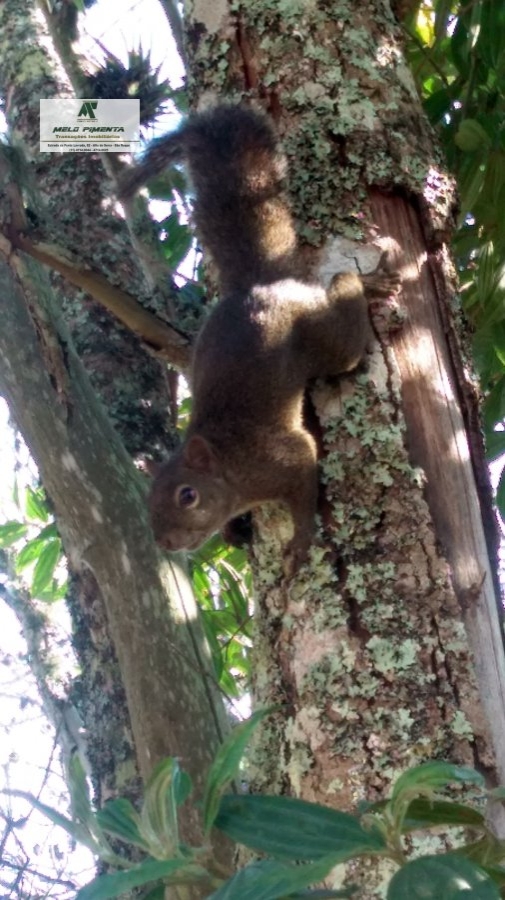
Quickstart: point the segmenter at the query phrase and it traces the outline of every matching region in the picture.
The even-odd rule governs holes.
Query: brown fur
[[[355,367],[364,351],[368,333],[368,318],[363,282],[355,273],[336,275],[328,290],[303,278],[291,215],[281,188],[285,165],[270,124],[262,114],[240,107],[223,106],[193,117],[167,142],[186,158],[195,190],[195,224],[205,249],[209,249],[218,268],[221,299],[197,337],[192,364],[193,411],[184,444],[161,468],[153,483],[149,503],[154,533],[159,543],[170,550],[194,549],[229,521],[262,501],[277,500],[286,503],[294,520],[294,535],[286,550],[285,571],[293,573],[305,557],[312,537],[317,494],[317,459],[315,443],[302,421],[303,394],[309,379],[339,374]],[[392,277],[378,275],[370,289],[391,292]]]

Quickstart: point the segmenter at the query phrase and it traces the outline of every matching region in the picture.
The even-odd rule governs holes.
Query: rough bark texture
[[[103,597],[94,574],[89,570],[80,568],[71,575],[67,600],[73,623],[73,646],[80,669],[79,676],[74,679],[70,688],[69,700],[78,710],[85,727],[85,753],[94,790],[94,801],[99,808],[108,800],[117,796],[126,796],[136,805],[141,801],[142,788],[126,694],[109,626]]]
[[[131,334],[115,324],[110,315],[59,277],[49,279],[38,265],[28,260],[24,265],[5,239],[1,249],[16,272],[2,271],[2,389],[38,465],[55,510],[73,576],[70,602],[77,654],[83,673],[71,696],[86,723],[87,757],[91,764],[97,803],[119,792],[135,799],[139,789],[137,763],[144,778],[162,756],[175,755],[192,775],[198,795],[226,724],[207,662],[205,644],[185,574],[176,563],[161,569],[145,517],[145,487],[109,423],[114,422],[130,454],[155,454],[174,445],[167,412],[166,373]],[[19,167],[9,173],[2,211],[4,233],[13,236],[19,224],[21,194],[39,215],[39,226],[46,242],[79,255],[81,264],[98,270],[115,285],[131,292],[163,315],[168,297],[145,282],[124,222],[111,200],[110,185],[98,160],[91,155],[38,154],[38,100],[70,92],[35,7],[7,2],[0,7],[0,83]],[[184,825],[187,841],[200,841],[197,813],[188,812]],[[107,408],[107,417],[94,396],[75,353],[75,345]],[[55,310],[63,307],[75,344]],[[58,34],[70,47],[70,35]]]
[[[249,97],[261,102],[276,119],[291,161],[290,184],[306,252],[325,279],[344,268],[373,269],[381,247],[389,244],[403,271],[408,318],[399,334],[389,334],[379,313],[374,316],[376,337],[363,369],[337,386],[319,385],[313,394],[324,450],[319,533],[310,564],[288,587],[281,583],[281,516],[275,508],[257,515],[254,551],[257,600],[255,695],[259,702],[282,702],[282,711],[257,742],[257,789],[285,791],[343,808],[381,796],[401,769],[426,758],[443,757],[478,765],[493,783],[505,774],[503,659],[490,562],[482,521],[490,522],[487,497],[475,489],[474,474],[484,477],[479,452],[473,392],[462,378],[455,334],[445,242],[452,226],[453,186],[443,171],[402,56],[399,35],[387,4],[375,0],[367,4],[256,0],[209,3],[193,0],[186,13],[192,98]],[[179,613],[167,620],[166,597],[146,523],[141,489],[126,455],[95,402],[42,284],[26,305],[4,267],[0,288],[6,299],[6,326],[0,334],[0,379],[55,504],[71,561],[79,573],[89,569],[99,584],[124,681],[143,773],[162,752],[182,756],[198,782],[216,741],[204,688],[212,690]],[[380,896],[382,873],[365,876],[361,898]],[[163,572],[175,603],[182,574],[174,563]],[[48,76],[38,60],[36,84],[44,97]]]
[[[111,185],[99,160],[92,154],[39,153],[39,99],[70,95],[71,89],[54,54],[40,15],[35,15],[36,3],[21,5],[8,0],[0,6],[0,91],[6,99],[5,113],[18,158],[17,173],[24,200],[38,219],[28,230],[29,236],[60,248],[60,252],[77,253],[82,265],[96,269],[114,285],[126,290],[145,304],[166,312],[166,300],[153,294],[147,286],[137,257],[133,252],[127,228],[111,200]],[[119,325],[107,311],[58,276],[53,279],[53,285],[71,331],[76,348],[90,376],[129,452],[135,455],[163,453],[174,446],[174,437],[167,414],[167,387],[163,368],[141,345],[137,337]]]
[[[219,700],[210,676],[194,603],[184,572],[177,562],[160,563],[147,522],[143,485],[92,392],[63,325],[46,310],[46,323],[51,324],[66,381],[64,389],[50,370],[34,325],[38,303],[48,284],[37,274],[37,302],[30,296],[31,312],[7,265],[3,261],[0,272],[4,322],[0,338],[0,387],[38,464],[41,475],[54,504],[58,524],[74,572],[92,571],[103,595],[110,631],[122,674],[141,774],[146,777],[160,757],[176,755],[191,775],[200,794],[205,772],[220,739],[223,723]],[[189,810],[186,822],[186,840],[200,840],[196,812]]]
[[[374,313],[375,339],[362,369],[336,386],[319,384],[312,394],[324,448],[320,528],[310,564],[286,589],[280,579],[281,515],[275,508],[257,515],[254,560],[257,612],[255,651],[255,701],[284,704],[285,713],[264,730],[257,746],[255,789],[287,792],[342,808],[384,796],[392,779],[408,766],[435,757],[464,761],[486,772],[492,784],[505,776],[505,675],[495,583],[496,547],[474,389],[463,377],[446,243],[453,224],[454,186],[445,173],[403,57],[399,31],[386,3],[282,3],[277,0],[221,3],[191,3],[188,20],[190,81],[195,101],[224,94],[259,101],[275,117],[290,159],[290,185],[305,247],[324,281],[341,269],[372,270],[383,247],[391,251],[403,275],[407,320],[397,334],[390,334],[381,313]],[[382,873],[365,876],[362,897],[379,896]]]
[[[65,250],[81,250],[83,265],[101,266],[114,283],[141,292],[142,279],[140,269],[133,261],[126,228],[108,201],[110,190],[101,165],[90,155],[39,154],[39,97],[54,97],[68,90],[55,57],[50,55],[41,17],[35,15],[35,6],[6,3],[0,8],[0,85],[18,163],[6,178],[8,195],[13,198],[11,179],[16,178],[19,195],[37,217],[37,226],[46,241]],[[103,594],[92,572],[83,569],[80,557],[73,572],[70,606],[73,623],[74,646],[83,674],[74,684],[69,702],[78,708],[85,728],[85,752],[90,765],[97,804],[118,793],[138,801],[140,784],[133,737],[120,669],[108,628]],[[135,454],[173,445],[173,435],[168,427],[166,381],[160,365],[141,348],[138,339],[114,323],[111,316],[59,277],[51,279],[57,305],[63,309],[87,369],[128,449]],[[62,402],[68,384],[64,358],[48,318],[39,306],[38,337],[45,343],[46,359]],[[9,227],[16,227],[11,204]],[[32,437],[28,432],[25,436],[30,445]]]
[[[501,617],[501,606],[497,609],[499,596],[496,522],[491,506],[491,495],[478,413],[476,386],[469,381],[467,365],[461,355],[458,325],[463,339],[464,324],[451,303],[453,280],[451,263],[443,246],[429,249],[414,207],[400,198],[375,195],[372,199],[373,214],[381,232],[402,248],[405,271],[415,275],[404,283],[403,300],[408,316],[408,326],[399,330],[393,340],[394,355],[401,380],[402,407],[407,425],[407,439],[410,461],[424,471],[426,479],[426,498],[434,523],[437,540],[450,565],[451,580],[465,625],[478,672],[483,710],[492,731],[494,747],[501,748],[505,739],[505,690],[503,640],[497,614]],[[501,780],[505,777],[504,762],[501,752],[497,759]]]

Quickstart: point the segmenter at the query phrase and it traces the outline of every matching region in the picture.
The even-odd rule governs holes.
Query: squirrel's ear
[[[188,440],[183,449],[183,458],[185,466],[201,473],[215,473],[217,466],[217,460],[212,449],[206,440],[200,436],[196,435]]]

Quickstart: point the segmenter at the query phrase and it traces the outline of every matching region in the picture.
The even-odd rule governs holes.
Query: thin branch
[[[450,84],[445,73],[433,57],[432,48],[423,44],[419,37],[404,24],[400,23],[401,29],[408,38],[410,40],[415,44],[441,79],[446,89],[450,89]]]
[[[177,4],[174,0],[160,0],[160,4],[168,21],[171,32],[178,52],[185,66],[187,62],[183,36],[183,28],[182,21]]]
[[[9,228],[8,237],[4,234],[0,241],[0,249],[12,263],[12,249],[22,251],[60,274],[73,285],[85,291],[92,297],[116,316],[123,324],[140,337],[149,349],[177,368],[186,369],[189,363],[190,341],[186,334],[161,319],[141,306],[133,296],[113,285],[99,272],[76,261],[68,252],[55,245],[32,240],[24,234]]]
[[[51,876],[47,875],[24,864],[11,862],[2,857],[2,865],[7,867],[22,874],[27,873],[36,877],[41,880],[55,885],[59,885],[74,890],[78,887],[75,882],[69,881]]]
[[[22,251],[57,272],[73,285],[85,291],[94,299],[116,316],[122,323],[140,338],[150,351],[164,359],[176,368],[183,370],[188,368],[190,353],[190,339],[187,334],[147,310],[131,295],[110,283],[102,273],[80,262],[76,256],[69,251],[53,243],[47,243],[28,235],[29,226],[20,189],[12,177],[11,166],[5,154],[0,152],[0,181],[8,206],[8,218],[0,235],[0,253],[4,253],[9,264],[19,265],[21,261],[13,251]]]

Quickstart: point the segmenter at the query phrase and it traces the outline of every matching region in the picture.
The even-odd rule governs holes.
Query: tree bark
[[[406,322],[396,331],[384,322],[383,310],[371,308],[375,337],[363,367],[336,386],[318,384],[312,393],[322,447],[320,524],[310,563],[287,587],[281,580],[280,549],[287,536],[278,510],[257,512],[253,553],[257,630],[254,654],[255,701],[282,705],[274,726],[265,727],[256,749],[255,791],[286,792],[341,808],[384,796],[391,782],[404,768],[430,758],[446,758],[477,766],[493,784],[505,777],[505,672],[496,587],[496,531],[478,421],[476,393],[464,370],[459,343],[465,336],[454,299],[454,284],[447,243],[453,225],[454,187],[444,168],[403,57],[399,29],[387,4],[374,1],[361,10],[343,0],[330,4],[281,4],[256,0],[212,6],[193,4],[187,20],[189,68],[194,102],[227,93],[237,101],[246,95],[264,106],[275,118],[290,160],[289,181],[306,253],[326,284],[336,270],[373,270],[381,250],[388,249],[402,275]],[[378,897],[384,873],[364,874],[362,897]],[[496,827],[504,834],[503,817],[497,812]]]
[[[459,340],[464,334],[455,312],[447,243],[453,223],[454,188],[443,167],[402,55],[400,35],[388,4],[374,0],[361,10],[343,0],[327,4],[286,4],[271,0],[191,4],[186,17],[191,99],[246,98],[260,102],[274,117],[290,159],[290,185],[304,251],[324,281],[343,268],[370,271],[386,246],[402,271],[407,320],[396,333],[384,322],[381,310],[372,311],[375,338],[363,367],[337,385],[319,384],[312,393],[322,451],[320,525],[309,565],[287,586],[281,578],[281,547],[287,531],[279,510],[258,511],[253,555],[257,610],[254,689],[256,702],[282,704],[273,726],[264,729],[256,749],[255,789],[287,792],[341,808],[384,796],[392,779],[407,766],[435,756],[473,764],[495,783],[504,777],[505,678],[495,582],[495,536],[479,433],[475,393],[463,374]],[[168,622],[164,578],[170,578],[169,596],[176,598],[182,572],[174,560],[160,569],[145,518],[142,490],[129,461],[88,387],[62,326],[49,312],[50,331],[58,337],[44,357],[32,323],[45,335],[40,297],[25,304],[6,266],[0,271],[8,318],[0,339],[0,378],[53,499],[71,560],[79,571],[91,570],[101,589],[125,687],[143,773],[163,751],[182,756],[198,782],[217,733],[206,714],[210,682],[178,613]],[[384,872],[363,875],[362,899],[380,896]],[[173,729],[167,751],[167,721]]]
[[[105,601],[109,625],[124,683],[141,773],[147,777],[156,761],[167,755],[178,756],[193,778],[197,792],[201,791],[205,772],[222,733],[222,715],[199,631],[196,610],[183,568],[177,561],[163,562],[158,557],[147,521],[143,484],[92,392],[62,322],[50,321],[61,354],[61,365],[67,375],[64,397],[51,377],[26,303],[5,262],[1,262],[0,275],[4,322],[1,337],[0,385],[33,454],[55,508],[57,520],[72,567],[79,572],[92,571]],[[198,832],[196,813],[192,816],[193,840]]]
[[[124,777],[135,779],[129,732],[131,726],[139,770],[146,778],[159,758],[176,755],[193,779],[196,797],[201,796],[206,771],[228,726],[182,562],[160,560],[146,518],[145,479],[136,469],[111,423],[114,412],[125,442],[134,455],[172,444],[165,408],[157,417],[156,408],[166,407],[165,373],[127,332],[118,333],[113,323],[86,298],[76,297],[62,280],[57,281],[58,300],[43,267],[14,250],[13,234],[18,234],[24,196],[44,211],[43,225],[65,249],[81,249],[84,263],[99,265],[112,284],[122,283],[146,298],[149,294],[132,251],[124,223],[104,199],[104,176],[93,157],[38,155],[38,97],[56,96],[59,86],[53,76],[55,62],[43,48],[39,22],[32,9],[8,2],[0,10],[0,84],[7,101],[7,116],[22,158],[24,153],[37,159],[28,176],[11,171],[6,180],[1,213],[0,266],[2,309],[0,385],[39,469],[53,506],[73,577],[72,609],[76,631],[76,648],[85,670],[85,684],[91,695],[81,700],[93,746],[88,756],[100,771],[94,772],[98,801],[116,791],[129,792]],[[60,312],[64,304],[75,338],[111,412],[108,416],[91,388]],[[189,806],[182,811],[184,840],[197,845],[202,839],[197,811]],[[224,859],[228,850],[221,845],[217,851]],[[104,739],[109,753],[98,752]],[[138,415],[143,407],[146,411],[139,426]]]

